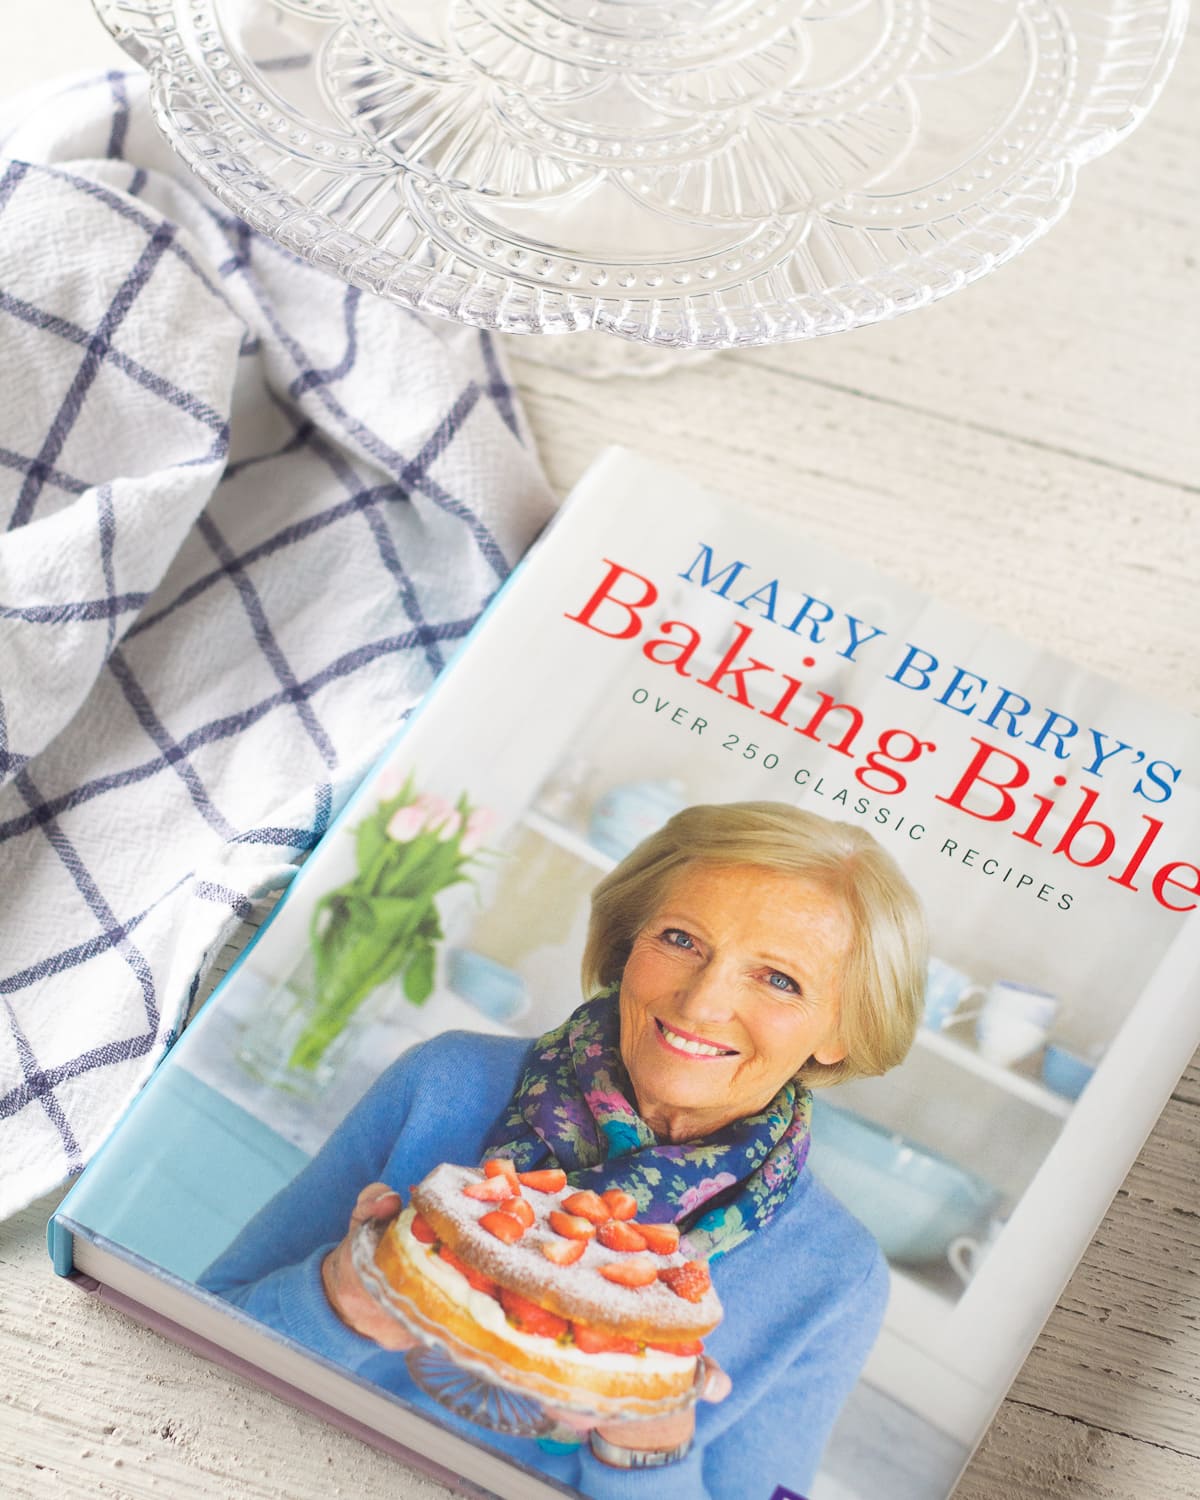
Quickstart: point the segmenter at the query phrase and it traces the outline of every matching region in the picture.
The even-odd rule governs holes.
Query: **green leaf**
[[[434,894],[445,883],[435,859],[439,845],[435,834],[425,831],[406,844],[391,844],[391,853],[379,866],[372,885],[375,893],[383,895],[401,894]]]
[[[356,830],[356,854],[359,873],[368,878],[372,870],[386,851],[389,840],[386,833],[387,818],[382,814],[378,813],[361,823]]]
[[[404,972],[403,987],[407,999],[414,1005],[423,1005],[432,993],[434,986],[434,973],[435,951],[431,944],[423,944],[413,954]]]

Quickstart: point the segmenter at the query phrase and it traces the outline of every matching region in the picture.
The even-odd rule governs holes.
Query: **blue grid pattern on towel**
[[[200,197],[185,228],[162,213],[165,170],[122,159],[138,132],[150,139],[140,84],[116,72],[67,91],[81,136],[105,141],[101,164],[36,160],[0,156],[0,346],[28,375],[0,422],[0,862],[10,920],[0,913],[0,999],[11,1046],[0,1054],[0,1157],[23,1171],[1,1214],[77,1171],[177,1028],[197,987],[201,965],[263,887],[286,879],[285,865],[316,844],[352,783],[445,662],[549,509],[511,387],[488,334],[456,329],[452,355],[425,321],[332,282]],[[404,388],[373,405],[362,345],[445,362],[435,414],[426,390],[410,430],[392,418]],[[77,262],[58,269],[103,283],[71,298],[27,263],[34,219],[53,235],[56,222],[86,222]],[[221,404],[214,379],[195,383],[190,337],[213,321],[240,327]],[[156,500],[145,470],[158,470],[164,494],[205,492],[184,523]],[[74,699],[42,718],[29,704],[54,700],[58,680],[76,684]],[[181,983],[172,931],[193,930],[188,973]],[[18,894],[28,883],[38,918],[29,934]],[[144,546],[160,514],[175,543]],[[131,482],[140,442],[151,450]],[[137,847],[141,827],[155,856]]]

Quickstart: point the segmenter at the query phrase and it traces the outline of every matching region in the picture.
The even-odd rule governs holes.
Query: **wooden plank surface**
[[[1200,317],[1200,199],[1196,179],[1200,46],[1194,27],[1162,104],[1131,140],[1086,170],[1066,221],[997,275],[928,310],[851,336],[694,362],[665,378],[588,381],[518,356],[514,368],[551,482],[564,491],[605,443],[623,440],[765,511],[786,513],[815,537],[1179,707],[1200,711],[1196,650],[1200,580]],[[443,1492],[354,1441],[143,1330],[50,1276],[41,1236],[54,1196],[0,1227],[0,1488],[5,1497],[300,1500],[326,1495],[431,1497]],[[957,1490],[956,1500],[1180,1500],[1200,1492],[1200,1056],[1186,1072]],[[81,0],[38,0],[0,58],[0,97],[55,69],[51,35],[70,64],[105,64],[111,55]]]

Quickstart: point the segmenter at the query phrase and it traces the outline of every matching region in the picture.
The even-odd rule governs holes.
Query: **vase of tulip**
[[[437,898],[448,888],[472,880],[471,866],[479,859],[492,814],[472,806],[464,794],[454,803],[433,794],[416,792],[411,776],[354,829],[356,869],[350,879],[319,897],[310,919],[308,947],[290,976],[271,993],[244,1032],[238,1058],[261,1081],[307,1096],[327,1085],[361,1025],[372,1013],[367,1000],[386,991],[420,1007],[433,993],[437,948],[443,936]]]

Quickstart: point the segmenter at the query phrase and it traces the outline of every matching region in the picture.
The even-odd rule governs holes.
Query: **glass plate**
[[[556,333],[596,328],[660,346],[716,349],[827,335],[913,310],[986,274],[1043,233],[1069,205],[1078,169],[1137,125],[1159,92],[1182,37],[1187,0],[94,0],[102,21],[151,75],[154,114],[175,149],[228,208],[299,255],[397,303],[504,332]]]
[[[556,1430],[557,1424],[532,1397],[508,1390],[469,1372],[440,1350],[421,1346],[406,1355],[408,1370],[415,1383],[438,1404],[462,1419],[507,1435],[534,1438],[548,1436]]]

